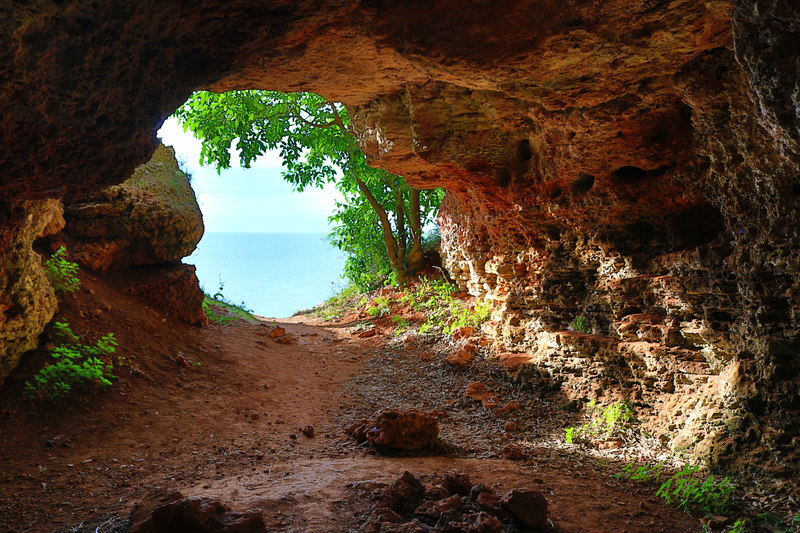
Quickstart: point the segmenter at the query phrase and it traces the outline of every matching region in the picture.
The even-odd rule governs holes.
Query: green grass
[[[239,320],[243,320],[250,321],[256,319],[249,309],[245,308],[243,303],[239,305],[234,304],[226,299],[219,293],[212,296],[205,294],[202,304],[202,307],[210,322],[221,325],[226,325]]]
[[[356,286],[351,285],[346,287],[336,294],[314,309],[315,315],[325,321],[335,321],[340,319],[347,313],[365,305],[367,301],[365,296],[359,290]]]

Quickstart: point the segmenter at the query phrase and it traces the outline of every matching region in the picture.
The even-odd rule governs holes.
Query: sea
[[[220,291],[227,300],[245,307],[257,315],[278,318],[289,317],[298,311],[313,307],[340,291],[346,284],[342,276],[345,258],[342,252],[329,244],[325,239],[325,234],[283,233],[206,233],[193,254],[182,261],[195,265],[201,286],[210,296]]]

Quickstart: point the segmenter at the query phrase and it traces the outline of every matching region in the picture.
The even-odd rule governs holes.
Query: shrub
[[[72,292],[80,287],[80,281],[76,274],[79,269],[78,265],[66,259],[67,252],[65,247],[61,246],[52,256],[45,261],[44,266],[46,276],[56,291],[67,292]]]
[[[691,506],[696,506],[713,513],[724,513],[729,508],[734,487],[727,476],[718,482],[713,475],[701,481],[696,477],[699,467],[686,464],[682,469],[661,485],[656,495],[664,499],[666,503],[675,505],[684,509]]]
[[[580,332],[588,334],[592,333],[592,328],[587,319],[581,315],[578,315],[573,321],[570,325],[570,329]]]
[[[728,477],[718,480],[713,476],[700,480],[697,475],[699,467],[685,464],[682,469],[671,476],[660,485],[656,495],[664,500],[667,504],[674,505],[685,510],[691,507],[701,508],[705,511],[711,513],[724,513],[729,509],[734,488]],[[622,472],[615,477],[630,479],[637,482],[652,484],[660,482],[664,466],[663,462],[653,465],[649,463],[637,466],[632,462],[624,466]]]
[[[635,419],[633,411],[627,402],[619,402],[613,403],[601,409],[593,399],[586,407],[591,416],[591,420],[582,426],[566,428],[565,441],[569,444],[575,442],[586,441],[599,438],[608,439],[628,428]]]
[[[113,333],[108,333],[93,345],[80,344],[78,336],[73,333],[67,322],[56,322],[53,326],[56,338],[62,343],[51,349],[51,356],[58,361],[44,367],[35,374],[32,381],[26,381],[24,394],[29,398],[50,400],[61,398],[78,389],[88,390],[104,388],[111,385],[113,366],[109,356],[116,351],[117,343]]]

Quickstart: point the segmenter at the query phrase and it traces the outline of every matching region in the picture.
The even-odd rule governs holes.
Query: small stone
[[[472,353],[463,348],[444,358],[444,361],[454,367],[461,368],[467,366],[471,362],[473,355]]]
[[[497,518],[485,512],[480,512],[477,516],[475,522],[472,527],[472,532],[477,533],[500,533],[503,529],[503,523]]]
[[[504,425],[504,430],[507,432],[513,432],[517,431],[518,427],[516,423],[512,421],[507,421]]]
[[[503,497],[500,504],[511,513],[516,520],[526,527],[533,529],[540,529],[545,527],[547,523],[547,501],[541,493],[531,490],[512,490]]]
[[[495,417],[500,417],[520,409],[521,405],[516,401],[511,401],[498,408],[494,412]]]
[[[472,488],[472,484],[469,478],[464,473],[448,473],[443,476],[442,481],[442,485],[452,494],[457,494],[461,496],[468,496]]]
[[[279,326],[274,326],[276,327],[273,327],[269,334],[269,338],[270,338],[276,339],[284,336],[287,334],[285,329],[284,328]]]
[[[513,444],[508,444],[503,448],[501,453],[503,457],[509,460],[518,460],[522,459],[524,455],[521,447],[517,445]]]
[[[469,326],[463,326],[465,327],[456,328],[451,332],[451,336],[456,339],[464,339],[470,337],[474,333],[475,329]]]
[[[441,485],[433,485],[425,488],[424,499],[435,501],[443,499],[448,497],[451,495],[449,491]]]
[[[453,495],[443,499],[435,501],[429,501],[424,503],[415,510],[415,514],[432,518],[438,518],[443,513],[447,511],[460,509],[463,503],[460,495],[454,494]]]
[[[397,523],[402,522],[403,518],[389,508],[385,506],[377,506],[372,511],[370,519],[378,522]]]
[[[315,435],[315,431],[313,426],[309,425],[307,425],[301,429],[301,432],[308,438],[313,438]]]

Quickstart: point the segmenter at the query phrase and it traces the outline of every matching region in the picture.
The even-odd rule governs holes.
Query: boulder
[[[182,321],[195,325],[204,326],[208,324],[208,319],[202,307],[204,295],[199,285],[194,266],[177,262],[169,264],[148,266],[130,270],[123,275],[127,285],[124,290],[129,293],[137,295],[150,304]]]
[[[193,252],[204,233],[202,216],[187,175],[180,170],[172,148],[160,145],[150,160],[136,169],[130,178],[121,184],[109,187],[91,195],[64,199],[66,225],[64,239],[72,259],[89,270],[104,272],[132,266],[155,264],[177,261]]]

